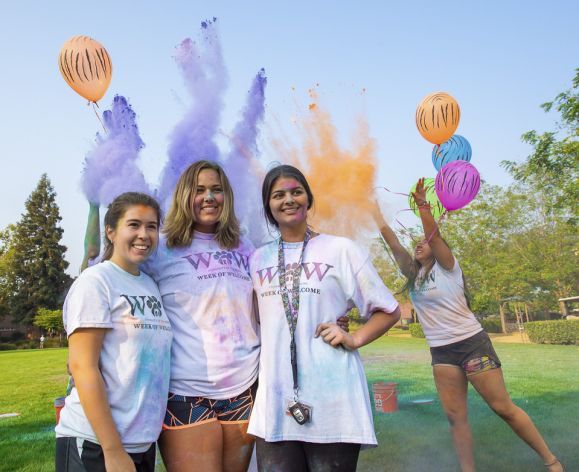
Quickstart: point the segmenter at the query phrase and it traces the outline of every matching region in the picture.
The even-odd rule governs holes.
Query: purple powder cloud
[[[117,95],[113,101],[112,109],[103,112],[103,120],[107,133],[104,137],[97,133],[97,146],[86,155],[81,181],[81,187],[89,202],[97,203],[107,207],[115,197],[124,192],[131,191],[138,191],[153,194],[137,164],[139,153],[144,144],[140,137],[136,121],[136,115],[131,106],[124,97]]]
[[[186,87],[192,99],[191,107],[172,132],[168,152],[168,160],[163,170],[158,191],[158,197],[162,207],[167,208],[175,185],[182,172],[193,162],[200,159],[219,161],[219,150],[215,142],[220,117],[223,106],[223,95],[228,83],[228,76],[224,63],[215,20],[202,23],[202,36],[199,43],[187,38],[176,48],[175,59],[182,73]]]
[[[267,82],[265,70],[261,69],[253,80],[241,118],[235,127],[230,138],[231,151],[223,161],[224,168],[231,182],[235,196],[235,212],[248,232],[248,236],[256,245],[262,242],[266,233],[265,221],[261,209],[261,184],[263,176],[263,169],[257,158],[259,151],[257,144],[259,126],[263,120],[265,112],[265,89]]]

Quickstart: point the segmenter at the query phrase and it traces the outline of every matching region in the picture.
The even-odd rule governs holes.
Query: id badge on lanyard
[[[308,242],[311,237],[311,233],[308,227],[305,235],[301,253],[298,263],[293,275],[292,286],[292,296],[290,302],[286,281],[286,273],[285,260],[283,248],[283,242],[280,236],[278,247],[278,255],[279,277],[280,291],[291,338],[290,348],[294,396],[293,400],[287,400],[286,408],[286,412],[290,414],[298,424],[303,425],[311,421],[312,415],[312,407],[300,401],[299,394],[297,363],[297,352],[295,340],[295,331],[297,324],[299,309],[299,285],[301,276],[303,256]]]

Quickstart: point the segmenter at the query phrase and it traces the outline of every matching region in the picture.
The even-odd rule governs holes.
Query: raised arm
[[[120,437],[113,420],[102,375],[99,368],[99,361],[102,345],[106,330],[99,328],[80,328],[69,336],[69,367],[73,376],[83,410],[103,450],[107,472],[118,471],[136,471],[133,461],[123,448]]]
[[[89,203],[89,213],[85,235],[84,246],[84,256],[82,261],[80,270],[81,272],[88,267],[89,259],[94,259],[100,254],[100,227],[99,208],[99,204],[93,203]]]
[[[407,278],[411,276],[414,269],[414,266],[412,257],[400,242],[391,227],[385,221],[377,203],[375,202],[373,209],[373,217],[378,227],[380,232],[386,243],[390,248],[399,267],[403,275]]]
[[[426,192],[424,188],[424,178],[420,178],[418,182],[413,197],[418,207],[425,237],[428,241],[430,247],[437,262],[446,270],[451,270],[454,266],[454,257],[450,249],[441,236],[434,218],[431,212],[430,206],[426,199]]]

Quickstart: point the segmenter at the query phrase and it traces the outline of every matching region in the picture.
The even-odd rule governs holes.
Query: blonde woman
[[[217,164],[204,160],[193,163],[179,178],[163,228],[158,253],[144,268],[158,284],[174,335],[171,357],[171,375],[168,404],[159,446],[168,471],[241,471],[247,469],[253,448],[253,440],[246,432],[256,390],[260,347],[256,318],[253,309],[253,287],[249,272],[248,260],[255,247],[240,234],[240,227],[234,212],[234,198],[228,178]]]

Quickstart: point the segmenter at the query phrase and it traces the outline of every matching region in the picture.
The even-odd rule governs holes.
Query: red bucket
[[[372,384],[374,399],[375,412],[391,413],[398,410],[397,393],[397,384],[394,382],[377,382]]]

